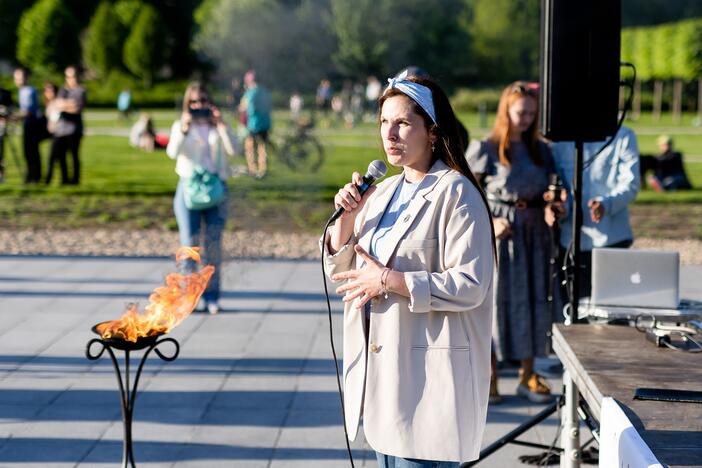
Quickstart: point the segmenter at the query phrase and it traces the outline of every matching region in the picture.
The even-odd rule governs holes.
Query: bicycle
[[[324,151],[322,145],[312,132],[312,130],[315,126],[315,119],[313,115],[308,119],[300,118],[293,121],[293,131],[285,135],[275,149],[278,157],[286,166],[295,171],[304,172],[317,172],[324,161]]]

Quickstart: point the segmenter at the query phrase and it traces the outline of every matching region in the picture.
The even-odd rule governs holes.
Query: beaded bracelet
[[[381,290],[380,294],[384,296],[385,299],[388,299],[387,278],[389,274],[390,270],[390,267],[386,267],[381,274]]]

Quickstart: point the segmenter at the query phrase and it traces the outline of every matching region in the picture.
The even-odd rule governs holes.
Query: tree
[[[289,72],[285,74],[290,79],[285,81],[288,91],[313,90],[320,78],[334,71],[334,66],[329,60],[336,47],[336,40],[329,27],[330,13],[327,0],[305,0],[292,12],[291,17],[293,26],[290,31],[291,43],[297,44],[294,50],[290,51],[291,58],[298,66],[294,74]]]
[[[343,0],[333,0],[331,28],[337,38],[338,48],[332,58],[344,73],[359,78],[371,74],[385,76],[392,75],[409,65],[420,66],[446,85],[454,84],[474,73],[470,50],[471,38],[465,26],[465,18],[469,16],[470,10],[467,3],[461,0],[436,0],[432,2],[421,0],[365,0],[358,2],[350,2]]]
[[[17,37],[16,35],[18,23],[23,12],[31,6],[31,2],[24,0],[0,0],[0,58],[14,60],[16,52]]]
[[[672,51],[673,55],[671,59],[674,75],[677,78],[675,83],[673,112],[675,121],[680,120],[682,99],[682,80],[689,81],[697,79],[698,83],[698,118],[702,119],[702,18],[695,19],[678,22],[675,29],[675,43],[672,47]]]
[[[150,4],[155,7],[161,16],[165,37],[164,60],[168,67],[170,73],[176,76],[190,76],[193,68],[199,65],[192,48],[192,40],[195,32],[194,23],[194,13],[202,0],[149,0]]]
[[[164,33],[161,19],[156,9],[149,5],[144,5],[141,9],[134,25],[124,45],[123,54],[124,63],[130,72],[142,79],[146,88],[151,88],[156,72],[163,63],[164,46]]]
[[[401,2],[395,2],[393,17],[398,18],[403,14],[408,17],[402,21],[413,33],[407,36],[402,35],[402,40],[410,42],[405,57],[396,57],[403,60],[404,64],[394,64],[394,72],[412,63],[425,69],[443,85],[458,84],[475,75],[471,46],[471,38],[462,20],[469,15],[469,9],[464,2],[453,0],[438,0],[434,2],[427,2],[423,0],[405,0]],[[394,51],[391,55],[391,64],[395,55]],[[412,7],[406,9],[405,4]]]
[[[111,70],[121,68],[122,64],[122,46],[126,33],[126,29],[119,20],[111,4],[104,0],[99,6],[91,22],[85,38],[84,47],[84,62],[101,77],[106,77]]]
[[[79,29],[75,19],[69,11],[64,8],[60,0],[40,0],[22,15],[17,31],[17,59],[24,65],[30,68],[43,73],[56,73],[68,65],[78,63],[80,59]]]
[[[199,24],[200,33],[196,36],[196,47],[219,67],[219,72],[227,76],[241,76],[248,69],[253,68],[257,70],[259,78],[275,76],[283,79],[285,75],[276,73],[280,66],[279,59],[289,67],[286,73],[292,73],[293,64],[280,53],[284,43],[290,44],[286,35],[287,29],[281,18],[281,8],[276,0],[240,0],[236,2],[220,1],[213,5],[202,5],[209,8],[208,12],[199,11],[197,17],[203,22]]]
[[[331,27],[338,41],[338,47],[332,58],[344,73],[355,75],[376,74],[388,74],[389,68],[387,64],[389,55],[392,48],[391,40],[398,35],[389,34],[388,25],[393,24],[393,31],[407,31],[406,26],[400,20],[391,17],[392,2],[387,0],[361,0],[354,2],[349,2],[345,0],[332,0],[331,4],[332,8]],[[393,49],[393,54],[404,55],[404,51]]]
[[[540,0],[474,0],[472,21],[470,27],[474,55],[480,71],[480,79],[486,82],[498,82],[503,83],[518,79],[535,80],[539,77],[540,24]]]
[[[125,28],[129,28],[135,23],[137,18],[144,3],[140,0],[118,0],[114,5],[114,11],[120,22]]]
[[[313,90],[319,79],[334,68],[329,59],[335,47],[334,36],[329,32],[327,20],[329,11],[325,0],[304,0],[287,6],[276,0],[250,0],[226,1],[206,0],[196,12],[196,19],[199,29],[195,39],[195,48],[203,57],[207,57],[218,70],[217,76],[228,83],[232,76],[242,76],[246,70],[253,68],[257,71],[257,78],[265,84],[283,91],[301,90],[306,91]]]

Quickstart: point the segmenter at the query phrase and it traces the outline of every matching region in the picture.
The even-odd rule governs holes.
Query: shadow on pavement
[[[135,458],[137,462],[170,462],[194,460],[267,460],[271,459],[286,460],[342,460],[347,458],[346,449],[306,448],[290,448],[246,447],[234,445],[193,443],[149,442],[134,441]],[[119,463],[121,459],[122,441],[105,441],[97,442],[92,440],[65,438],[11,438],[0,450],[0,462],[58,462]],[[354,459],[374,458],[374,454],[364,450],[353,450]],[[45,448],[42,452],[35,450],[37,446]]]

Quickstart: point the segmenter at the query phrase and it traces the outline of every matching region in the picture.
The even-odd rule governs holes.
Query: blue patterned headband
[[[431,89],[425,86],[405,79],[407,76],[407,70],[393,78],[388,78],[388,85],[383,94],[394,88],[402,92],[416,102],[430,117],[435,124],[438,125],[436,118]]]

